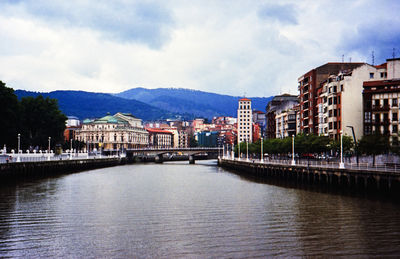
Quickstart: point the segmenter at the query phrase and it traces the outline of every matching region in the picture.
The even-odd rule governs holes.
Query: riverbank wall
[[[333,186],[331,187],[362,191],[377,192],[398,195],[400,194],[400,174],[396,172],[375,171],[332,168],[315,166],[311,167],[306,165],[290,165],[254,162],[252,161],[243,161],[227,159],[218,159],[219,166],[233,171],[239,175],[255,177],[255,178],[268,180],[278,180],[282,182],[302,184],[312,185]]]
[[[85,159],[60,160],[32,162],[4,163],[0,164],[0,180],[2,181],[44,177],[77,172],[80,171],[95,169],[114,166],[126,164],[129,162],[126,158],[117,158]]]

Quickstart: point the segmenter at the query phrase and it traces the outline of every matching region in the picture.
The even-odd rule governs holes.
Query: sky
[[[372,63],[372,51],[374,55],[374,64],[384,63],[387,58],[400,57],[400,1],[349,0],[296,0],[292,1],[246,0],[197,0],[187,1],[163,0],[157,1],[113,0],[0,0],[0,80],[15,89],[44,92],[59,90],[79,90],[95,92],[118,93],[135,87],[156,88],[185,88],[238,96],[263,97],[286,93],[297,94],[297,79],[306,72],[325,63],[347,61]]]

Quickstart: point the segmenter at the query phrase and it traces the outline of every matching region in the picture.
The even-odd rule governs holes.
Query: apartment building
[[[363,100],[362,95],[364,82],[379,80],[378,75],[385,75],[382,67],[376,67],[365,63],[353,69],[340,70],[337,74],[331,74],[327,79],[323,81],[317,89],[317,129],[317,134],[327,136],[333,139],[339,139],[341,131],[346,135],[352,136],[352,127],[357,139],[363,137]]]
[[[279,138],[283,137],[282,133],[277,134],[278,126],[279,130],[283,129],[281,125],[279,127],[277,124],[277,115],[280,119],[279,124],[281,121],[283,116],[279,116],[282,112],[287,111],[291,109],[298,104],[298,98],[296,95],[285,94],[276,96],[270,101],[266,107],[266,130],[265,134],[267,138]]]
[[[237,114],[237,122],[238,120],[237,129],[237,139],[238,143],[242,142],[247,141],[251,143],[253,142],[253,136],[252,121],[253,123],[252,115],[251,100],[247,98],[243,98],[239,100]]]
[[[381,80],[367,81],[363,83],[363,118],[363,133],[366,135],[370,134],[374,132],[379,132],[383,134],[390,135],[392,142],[398,143],[399,129],[399,112],[400,90],[400,58],[395,58],[391,59],[387,59],[387,62],[379,67],[377,73],[371,74],[371,77],[376,77]]]
[[[309,133],[318,133],[318,113],[317,98],[318,100],[317,90],[322,82],[329,78],[330,75],[339,73],[339,71],[350,69],[353,69],[364,64],[365,63],[327,63],[319,67],[313,69],[301,76],[298,80],[298,84],[300,108],[299,119],[300,117],[300,132],[308,134]]]
[[[290,109],[281,111],[282,112],[277,113],[275,118],[276,122],[276,138],[283,138],[288,137],[294,135],[296,135],[296,117],[297,111],[293,108]]]
[[[173,133],[169,131],[160,129],[152,128],[146,128],[146,129],[149,134],[149,147],[152,148],[171,148],[173,144]]]

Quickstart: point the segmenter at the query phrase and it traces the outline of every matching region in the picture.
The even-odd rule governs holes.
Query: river
[[[190,165],[186,162],[172,162],[161,164],[137,164],[106,168],[38,180],[34,180],[0,188],[0,258],[14,257],[35,258],[39,257],[88,258],[261,258],[274,256],[287,257],[316,256],[370,257],[387,256],[400,256],[400,205],[392,201],[280,186],[250,181],[216,166],[216,161],[196,161],[196,165]]]

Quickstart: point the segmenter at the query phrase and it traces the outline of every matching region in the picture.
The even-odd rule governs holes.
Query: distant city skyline
[[[0,2],[0,27],[0,79],[14,89],[47,92],[57,90],[79,90],[97,92],[115,93],[138,87],[151,88],[184,88],[229,95],[254,97],[278,95],[284,93],[297,94],[298,77],[315,67],[330,62],[335,62],[348,61],[372,63],[372,51],[375,64],[385,63],[386,58],[400,57],[400,2],[394,0],[377,2],[370,0],[346,1],[246,1],[109,1],[69,1],[22,0]]]

